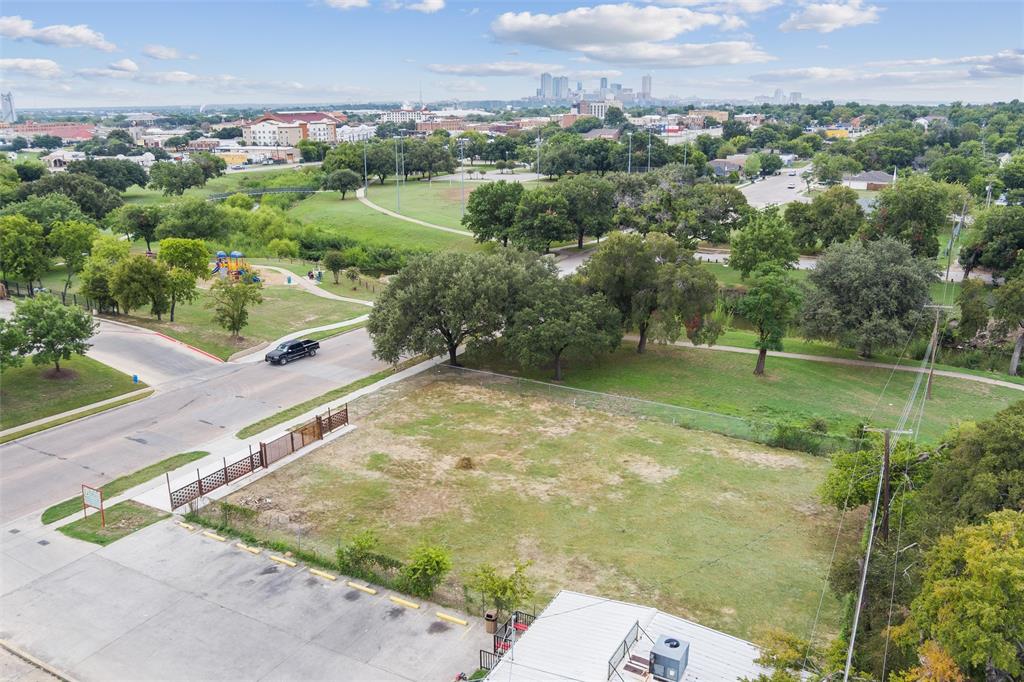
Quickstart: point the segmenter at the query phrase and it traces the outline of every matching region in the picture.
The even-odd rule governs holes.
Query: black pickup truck
[[[283,342],[265,355],[265,362],[276,364],[284,365],[291,361],[307,356],[315,356],[320,346],[319,342],[310,340],[293,340]]]

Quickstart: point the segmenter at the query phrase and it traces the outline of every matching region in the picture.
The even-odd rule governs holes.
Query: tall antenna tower
[[[17,115],[13,100],[13,94],[10,92],[0,94],[0,122],[7,123],[15,123],[17,120]]]

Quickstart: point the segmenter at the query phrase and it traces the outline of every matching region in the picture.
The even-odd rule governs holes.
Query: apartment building
[[[345,123],[333,114],[315,111],[288,111],[269,113],[243,126],[243,138],[248,145],[267,146],[294,146],[301,140],[305,139],[332,144],[337,143],[337,128]]]

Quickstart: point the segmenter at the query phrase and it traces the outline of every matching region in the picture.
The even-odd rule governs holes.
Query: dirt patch
[[[755,449],[753,444],[749,448],[735,441],[722,438],[720,443],[713,447],[704,448],[705,452],[717,456],[721,456],[739,460],[763,467],[776,469],[807,468],[807,463],[799,456],[791,454],[784,451],[765,447],[766,449]]]
[[[677,468],[662,465],[652,459],[645,457],[638,457],[623,461],[625,468],[645,481],[649,483],[660,483],[666,481],[675,476],[680,472]]]
[[[41,372],[41,376],[47,380],[60,381],[72,381],[78,378],[78,373],[73,370],[63,368],[59,371],[55,368],[50,368]]]

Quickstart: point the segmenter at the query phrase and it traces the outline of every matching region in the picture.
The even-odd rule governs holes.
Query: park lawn
[[[134,501],[128,500],[105,509],[105,527],[101,525],[102,518],[99,511],[93,511],[86,517],[61,527],[57,530],[70,537],[105,546],[134,532],[163,519],[167,518],[170,514]]]
[[[204,186],[186,190],[182,196],[189,197],[200,197],[204,198],[212,194],[228,192],[245,188],[245,183],[257,180],[261,183],[277,180],[290,174],[296,174],[295,187],[307,186],[309,182],[305,175],[298,175],[299,169],[287,169],[259,170],[254,171],[230,173],[208,180]],[[175,196],[165,196],[161,190],[140,187],[136,185],[129,188],[122,195],[126,203],[147,205],[165,203],[180,198]]]
[[[61,372],[58,378],[50,378],[53,365],[35,366],[28,357],[21,367],[4,369],[0,375],[0,429],[6,429],[114,397],[146,387],[144,383],[133,384],[131,377],[89,357],[77,355],[68,360],[61,361]]]
[[[354,287],[352,281],[346,278],[343,273],[339,273],[339,283],[335,284],[333,274],[323,269],[322,263],[302,260],[256,258],[249,261],[255,265],[270,265],[282,268],[292,273],[295,277],[306,278],[308,271],[319,269],[323,271],[323,278],[319,285],[322,289],[338,295],[368,301],[374,301],[386,285],[382,280],[362,274]]]
[[[331,232],[372,246],[387,246],[414,250],[437,251],[443,250],[470,251],[479,248],[471,236],[465,236],[422,226],[383,214],[360,203],[351,192],[346,200],[342,200],[337,192],[317,194],[297,204],[289,210],[289,214],[302,222],[319,225]]]
[[[271,542],[302,540],[302,547],[333,558],[335,548],[366,529],[378,534],[383,554],[404,559],[419,543],[436,543],[450,549],[453,575],[435,597],[443,603],[460,603],[461,584],[481,562],[509,569],[514,560],[533,561],[527,572],[537,586],[536,600],[524,607],[535,610],[562,588],[648,604],[748,639],[773,627],[803,634],[815,613],[836,529],[837,515],[816,502],[815,490],[828,468],[827,460],[652,421],[601,412],[536,395],[522,395],[512,387],[422,377],[395,385],[355,410],[358,429],[235,493],[227,501],[259,509],[255,520],[242,522],[245,530]],[[820,626],[824,635],[837,633],[840,605],[826,592]],[[849,523],[847,542],[855,542],[860,523]]]
[[[629,341],[610,356],[568,367],[564,375],[564,385],[606,393],[611,393],[758,421],[807,425],[814,419],[824,419],[831,434],[850,435],[863,420],[880,427],[896,425],[916,378],[914,373],[784,358],[768,358],[765,377],[753,377],[756,355],[732,352],[654,345],[641,355]],[[920,440],[935,440],[957,422],[985,419],[1014,402],[1024,399],[1024,392],[982,383],[938,376],[934,379],[932,400],[928,403],[921,425]],[[466,355],[466,365],[548,381],[552,373],[548,369],[521,372],[495,353]],[[891,373],[891,381],[882,394]]]
[[[105,500],[111,499],[120,494],[165,473],[171,472],[184,465],[210,454],[206,451],[192,451],[175,455],[127,475],[119,477],[100,487]],[[64,518],[82,510],[82,497],[80,495],[63,501],[46,509],[41,516],[42,524],[48,524]]]
[[[367,198],[378,205],[393,211],[434,224],[457,229],[467,229],[461,224],[463,195],[462,184],[456,174],[455,180],[436,180],[429,182],[422,180],[410,181],[401,185],[401,212],[397,207],[398,199],[393,181],[382,184],[370,184],[368,191]],[[464,192],[466,202],[473,190],[488,181],[468,180],[468,166]],[[538,182],[528,182],[523,185],[528,189],[536,187]],[[512,176],[508,176],[507,180],[512,181]]]
[[[240,339],[234,339],[214,322],[213,313],[206,305],[212,299],[208,291],[201,291],[199,299],[193,303],[177,306],[175,323],[168,322],[166,314],[161,322],[140,310],[129,316],[119,316],[114,319],[146,327],[160,332],[226,360],[237,352],[275,340],[293,332],[342,321],[365,314],[368,307],[358,304],[329,300],[298,289],[281,286],[270,286],[263,289],[263,303],[250,308],[249,324],[244,328]]]

